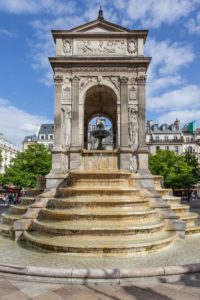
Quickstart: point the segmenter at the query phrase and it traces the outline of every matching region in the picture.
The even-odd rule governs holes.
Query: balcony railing
[[[166,139],[160,139],[158,140],[154,138],[150,138],[149,142],[146,143],[156,143],[161,144],[161,143],[165,144],[163,143],[167,144],[165,143],[169,144],[180,143],[184,143],[184,139],[183,138],[175,139],[170,139],[164,140]]]

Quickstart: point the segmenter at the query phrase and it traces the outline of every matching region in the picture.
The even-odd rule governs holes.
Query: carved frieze
[[[96,82],[97,84],[97,77],[92,76],[88,76],[86,77],[82,77],[81,80],[80,86],[80,90],[82,90],[91,82]]]
[[[120,89],[120,87],[119,76],[105,76],[104,78],[112,83],[114,87],[118,90]]]
[[[75,45],[75,49],[74,50],[75,54],[88,55],[124,55],[126,54],[127,42],[125,39],[116,39],[102,40],[87,39],[83,40],[78,40],[74,41]]]

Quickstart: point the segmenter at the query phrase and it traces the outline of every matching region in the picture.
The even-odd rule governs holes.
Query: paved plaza
[[[130,284],[125,286],[113,285],[91,285],[87,286],[81,285],[64,285],[40,283],[27,282],[12,280],[0,279],[0,300],[18,300],[33,299],[42,300],[46,299],[51,300],[60,300],[64,299],[71,300],[91,300],[95,299],[116,300],[168,300],[172,299],[179,300],[200,300],[200,275],[191,275],[186,278],[181,279],[176,282],[167,283],[161,282],[143,282],[136,284]]]

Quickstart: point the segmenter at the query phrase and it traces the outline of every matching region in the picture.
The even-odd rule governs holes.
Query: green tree
[[[45,175],[49,173],[51,166],[51,155],[48,149],[44,146],[40,144],[33,144],[35,145],[30,145],[26,151],[18,153],[17,158],[13,159],[10,167],[6,171],[2,179],[3,184],[13,184],[18,186],[29,187],[36,187],[36,179],[38,175]]]
[[[2,150],[0,148],[0,166],[1,168],[1,164],[3,160],[2,154]],[[2,182],[2,175],[0,173],[0,186]]]
[[[164,186],[168,188],[177,189],[177,188],[190,189],[192,185],[196,184],[200,179],[200,173],[198,173],[198,163],[195,157],[187,154],[185,155],[179,155],[172,151],[166,150],[158,150],[155,155],[150,155],[149,160],[149,166],[150,170],[153,175],[162,175],[164,178]]]
[[[1,164],[3,160],[2,154],[2,150],[0,148],[0,167],[1,165]]]

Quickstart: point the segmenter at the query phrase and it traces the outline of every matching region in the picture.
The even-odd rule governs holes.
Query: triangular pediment
[[[98,19],[91,22],[81,25],[70,30],[72,32],[78,32],[93,33],[97,32],[97,33],[116,32],[121,32],[121,33],[125,32],[129,32],[130,30],[126,28],[113,23],[107,21],[103,19],[104,20],[100,20]]]

